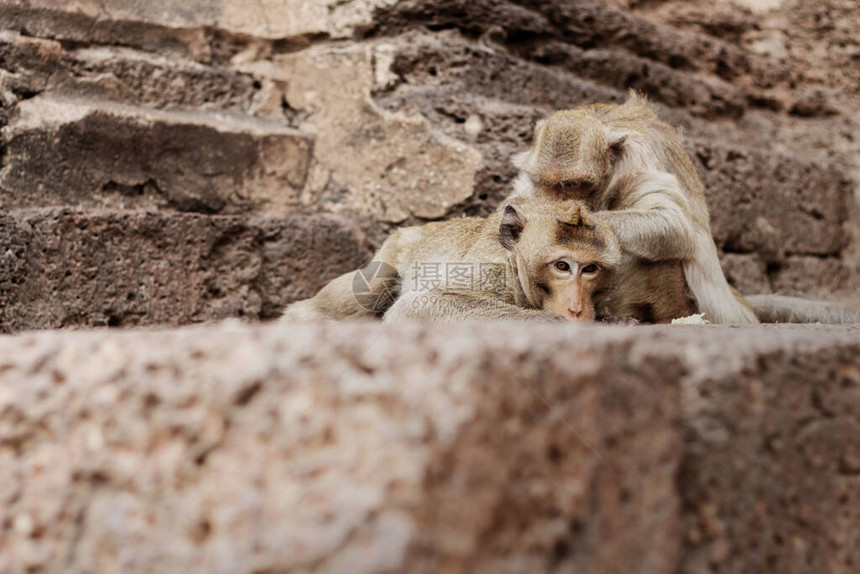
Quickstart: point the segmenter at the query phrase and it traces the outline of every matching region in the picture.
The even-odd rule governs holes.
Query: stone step
[[[710,119],[735,118],[742,116],[747,106],[746,95],[743,90],[717,77],[677,70],[666,64],[627,53],[604,49],[584,49],[562,42],[546,42],[519,50],[529,59],[544,64],[559,66],[576,76],[592,80],[622,91],[633,89],[648,96],[651,100],[682,109],[694,116]]]
[[[244,574],[270,572],[461,574],[480,572],[628,574],[694,574],[704,572],[852,572],[859,562],[860,474],[860,332],[857,328],[789,327],[648,327],[468,325],[435,326],[360,324],[242,326],[226,324],[177,330],[38,333],[0,339],[0,571],[90,573],[94,567],[125,572]]]
[[[711,215],[712,229],[720,247],[730,251],[760,253],[768,262],[781,263],[786,255],[830,256],[839,254],[847,244],[844,229],[853,195],[854,183],[837,161],[822,161],[719,140],[685,137],[685,145],[704,184]]]
[[[453,81],[474,92],[501,94],[512,102],[562,108],[571,107],[570,102],[582,98],[583,85],[566,85],[565,77],[587,80],[622,97],[630,89],[636,89],[656,101],[671,107],[679,107],[700,118],[737,118],[746,110],[746,97],[742,90],[719,78],[674,68],[627,52],[605,49],[584,49],[562,41],[546,41],[511,47],[511,52],[469,41],[454,33],[429,34],[410,32],[393,40],[397,49],[393,69],[412,85],[433,85],[444,87]],[[596,94],[588,94],[592,100],[606,100]],[[555,70],[567,72],[560,79]],[[503,85],[506,90],[496,90]]]
[[[68,44],[125,46],[148,51],[183,56],[204,62],[228,60],[239,53],[295,48],[318,38],[350,38],[357,28],[368,28],[375,5],[384,4],[386,0],[346,0],[333,5],[322,2],[299,0],[263,0],[251,4],[238,0],[201,0],[192,7],[178,0],[157,0],[146,2],[122,0],[82,3],[76,0],[5,0],[0,5],[0,28],[20,31],[29,36],[52,38]]]
[[[21,101],[3,132],[5,151],[0,179],[0,205],[7,208],[59,205],[126,208],[155,206],[208,213],[230,213],[252,210],[282,213],[296,206],[307,175],[313,140],[307,135],[287,126],[285,119],[264,119],[225,112],[169,111],[133,106],[102,100],[81,100],[48,94]]]
[[[160,108],[224,109],[252,113],[259,111],[271,114],[281,114],[280,100],[275,107],[269,101],[271,88],[253,76],[223,66],[202,64],[190,59],[151,53],[114,46],[85,47],[64,49],[59,41],[29,37],[10,30],[0,30],[0,66],[8,73],[11,90],[27,97],[46,90],[95,99],[121,101],[128,104]]]
[[[0,20],[3,29],[19,31],[25,35],[53,39],[66,43],[81,44],[99,44],[128,46],[149,51],[173,54],[205,61],[211,59],[211,51],[206,32],[189,10],[178,11],[170,9],[169,2],[161,2],[143,5],[132,2],[112,2],[108,5],[102,4],[83,5],[67,0],[40,0],[32,1],[10,0],[0,4]],[[134,15],[135,5],[150,10],[150,17]],[[171,21],[166,22],[157,16],[160,7],[162,16]]]
[[[409,29],[428,26],[433,29],[454,28],[472,36],[483,34],[515,49],[519,46],[543,45],[557,41],[588,50],[599,48],[630,54],[679,70],[703,73],[732,83],[742,79],[743,83],[752,87],[769,87],[774,81],[788,78],[787,65],[751,53],[711,35],[690,32],[658,24],[602,2],[583,0],[570,0],[563,2],[524,0],[404,0],[379,9],[375,15],[373,33],[380,35],[393,35]]]
[[[288,302],[313,295],[322,285],[339,274],[364,264],[370,257],[364,234],[355,221],[337,215],[295,214],[277,217],[207,216],[161,212],[54,209],[40,209],[0,212],[0,332],[63,327],[150,325],[179,325],[227,317],[264,318],[277,317]]]

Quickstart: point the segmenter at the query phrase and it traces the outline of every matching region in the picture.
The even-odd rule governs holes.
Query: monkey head
[[[525,184],[530,186],[536,196],[542,196],[553,201],[572,199],[583,200],[590,208],[595,208],[600,195],[608,186],[611,179],[613,164],[620,154],[627,135],[609,129],[599,118],[594,109],[588,107],[557,112],[548,118],[537,123],[532,148],[514,157],[514,163],[521,171],[521,177],[526,178]]]
[[[560,315],[572,321],[589,321],[595,319],[594,295],[610,286],[614,271],[620,262],[621,254],[617,238],[608,225],[601,221],[580,201],[548,202],[544,200],[531,200],[517,199],[505,205],[499,232],[500,243],[509,251],[509,261],[512,266],[519,304]]]

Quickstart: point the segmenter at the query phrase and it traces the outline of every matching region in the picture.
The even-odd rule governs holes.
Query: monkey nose
[[[569,314],[575,319],[579,319],[582,314],[583,310],[582,306],[570,306],[568,309]]]

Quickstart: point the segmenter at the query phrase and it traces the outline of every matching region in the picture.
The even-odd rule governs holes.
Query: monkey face
[[[602,283],[606,270],[599,264],[583,258],[574,253],[569,253],[552,261],[547,262],[542,269],[535,273],[534,288],[541,292],[543,309],[551,313],[563,316],[572,321],[593,321],[595,317],[593,294]]]
[[[589,200],[594,194],[596,187],[595,182],[585,179],[567,179],[554,183],[554,179],[548,178],[544,176],[540,176],[540,185],[545,196],[551,201],[578,200]]]
[[[611,230],[586,208],[582,202],[573,201],[552,203],[542,200],[521,201],[505,206],[499,236],[503,246],[510,251],[519,286],[530,306],[566,317],[572,321],[589,321],[595,319],[593,294],[607,284],[620,257],[617,240]]]
[[[552,201],[575,200],[583,201],[589,208],[595,208],[602,194],[608,186],[612,175],[613,163],[618,157],[627,135],[610,132],[591,110],[570,110],[557,113],[537,125],[532,149],[515,159],[515,164],[527,175],[533,189],[540,195]]]

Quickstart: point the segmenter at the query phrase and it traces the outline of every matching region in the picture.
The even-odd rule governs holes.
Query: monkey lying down
[[[598,320],[661,323],[696,313],[696,306],[687,286],[681,261],[648,262],[620,249],[618,239],[609,225],[578,200],[548,202],[538,198],[516,198],[488,218],[464,218],[399,229],[385,241],[368,266],[333,280],[313,298],[291,304],[284,313],[285,320],[305,320],[380,317],[387,321],[406,320],[437,322],[463,320],[589,321]]]

